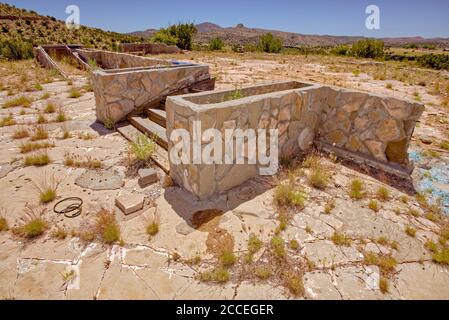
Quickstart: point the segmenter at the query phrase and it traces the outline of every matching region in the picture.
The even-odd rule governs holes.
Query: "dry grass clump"
[[[325,190],[327,187],[329,183],[330,178],[330,174],[327,172],[325,168],[321,167],[317,167],[312,169],[312,171],[309,176],[309,181],[310,185],[317,189],[321,190]]]
[[[139,134],[135,141],[130,143],[130,151],[135,157],[136,158],[141,161],[149,161],[156,149],[156,144],[153,139],[148,138],[147,136],[143,134]]]
[[[385,187],[384,188],[383,186],[378,188],[376,194],[378,198],[382,201],[388,201],[390,198],[390,194],[389,190]]]
[[[203,282],[224,283],[225,283],[230,280],[230,275],[229,270],[223,267],[218,267],[210,271],[203,272],[199,274],[199,280]]]
[[[298,274],[290,271],[291,272],[286,272],[284,275],[284,286],[289,289],[290,293],[291,293],[295,296],[303,296],[305,292],[303,281],[302,277]]]
[[[274,199],[276,204],[280,206],[284,206],[295,207],[301,209],[305,208],[305,203],[307,199],[306,193],[302,189],[295,187],[293,183],[290,181],[287,183],[282,183],[277,186],[275,190]]]
[[[150,219],[147,224],[146,229],[146,233],[151,237],[155,236],[159,231],[160,227],[160,219],[158,214],[156,212]]]
[[[16,120],[13,118],[12,114],[8,114],[10,115],[4,117],[1,119],[0,120],[0,127],[12,126],[17,124]]]
[[[33,239],[42,235],[48,228],[48,223],[41,217],[45,213],[45,209],[38,210],[38,209],[27,204],[25,207],[25,216],[23,224],[13,229],[13,234],[29,239]]]
[[[5,218],[1,216],[0,217],[0,232],[7,231],[9,230],[9,228],[6,218]]]
[[[55,113],[56,111],[56,107],[54,103],[50,102],[48,102],[44,110],[45,113]]]
[[[380,209],[378,202],[375,200],[373,199],[369,201],[368,206],[369,208],[375,212],[378,212]]]
[[[379,288],[382,293],[385,294],[389,292],[389,283],[387,278],[381,276],[379,279]]]
[[[289,246],[292,250],[297,251],[299,248],[299,242],[297,240],[293,239],[292,238],[289,242]]]
[[[12,136],[13,139],[23,139],[29,137],[29,131],[25,128],[21,127],[21,128],[16,129],[13,135]]]
[[[229,267],[233,266],[236,262],[237,259],[235,255],[232,251],[228,250],[223,250],[219,256],[219,262],[221,266],[225,267]]]
[[[271,249],[273,254],[276,259],[281,260],[285,259],[286,257],[286,253],[284,240],[279,236],[273,236],[270,242]]]
[[[55,122],[62,123],[60,122],[64,122],[68,120],[68,118],[65,113],[62,109],[59,109],[57,116],[56,114]]]
[[[98,159],[94,159],[89,156],[83,159],[81,156],[72,154],[66,154],[64,158],[64,164],[69,167],[80,168],[95,169],[99,169],[103,167],[103,163],[99,160]]]
[[[445,247],[438,249],[433,253],[432,260],[438,264],[449,265],[449,248]]]
[[[397,261],[390,255],[383,254],[379,254],[372,252],[365,252],[364,255],[364,263],[367,265],[377,265],[380,269],[383,275],[384,274],[392,273],[397,265]]]
[[[35,128],[33,136],[31,137],[31,141],[35,141],[48,139],[49,135],[48,130],[43,126],[37,126]]]
[[[62,240],[66,239],[68,235],[66,230],[65,229],[61,227],[57,227],[56,229],[51,232],[51,236],[54,238],[61,240]]]
[[[29,142],[22,144],[20,147],[20,151],[22,154],[42,149],[45,149],[54,147],[54,145],[53,143],[43,142],[42,143],[36,142]]]
[[[329,199],[331,200],[328,200],[325,206],[324,211],[326,214],[330,214],[335,207],[335,200],[333,199]]]
[[[82,230],[77,234],[81,240],[87,242],[91,242],[96,240],[96,239],[106,244],[112,244],[117,243],[121,241],[121,235],[120,228],[115,218],[114,212],[103,208],[102,207],[96,215],[95,219],[89,224],[84,226]]]
[[[318,154],[314,153],[309,154],[304,160],[302,164],[302,167],[312,169],[321,167],[321,159]]]
[[[22,96],[6,101],[3,105],[4,108],[9,108],[21,106],[26,108],[31,107],[33,100],[25,96]]]
[[[344,233],[340,233],[336,231],[335,231],[332,236],[331,239],[335,245],[340,246],[350,246],[352,242],[350,238],[347,237]]]
[[[265,280],[269,279],[272,275],[272,272],[270,268],[269,267],[259,266],[257,267],[256,267],[254,272],[257,278],[262,279],[260,280]]]
[[[117,223],[113,212],[103,209],[97,214],[96,226],[95,224],[97,233],[99,234],[100,238],[104,243],[109,244],[117,243],[120,239],[120,235],[121,235],[119,226]]]
[[[75,99],[81,97],[82,95],[81,90],[80,92],[79,88],[74,87],[70,89],[69,94],[69,98]]]
[[[415,237],[416,235],[416,229],[410,226],[407,226],[405,230],[406,234],[411,237]]]
[[[38,190],[40,203],[42,204],[46,204],[51,202],[55,200],[57,196],[57,190],[59,183],[59,182],[55,177],[54,175],[50,175],[45,172],[44,173],[44,177],[38,182],[34,182],[33,180],[34,187]]]
[[[24,160],[24,165],[27,166],[44,166],[50,163],[51,163],[51,159],[47,153],[45,152],[40,152],[42,153],[33,154],[35,155],[26,156]]]
[[[37,124],[44,124],[48,123],[48,121],[44,115],[43,114],[39,114],[36,121]]]
[[[352,199],[359,200],[365,197],[364,186],[364,185],[362,181],[358,179],[354,179],[351,183],[349,195]]]

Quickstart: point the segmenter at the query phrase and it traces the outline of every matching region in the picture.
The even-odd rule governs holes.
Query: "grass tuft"
[[[344,233],[340,233],[335,231],[332,236],[331,239],[335,245],[340,246],[350,246],[352,242]]]
[[[375,212],[378,212],[380,210],[378,202],[375,200],[373,199],[369,201],[368,207]]]
[[[388,201],[390,197],[390,193],[388,189],[385,187],[379,187],[376,193],[378,198],[382,201]]]
[[[405,230],[406,234],[411,237],[415,237],[416,235],[416,229],[410,226],[407,226]]]
[[[349,195],[352,199],[359,200],[363,198],[364,198],[365,194],[363,190],[364,190],[364,185],[362,181],[358,179],[354,179],[351,183],[350,191]]]
[[[230,275],[229,271],[225,268],[221,267],[218,267],[211,271],[209,271],[203,272],[199,274],[199,280],[203,282],[205,282],[226,283],[230,279]]]
[[[29,137],[29,131],[27,129],[23,128],[17,128],[12,136],[13,139],[23,139]]]
[[[44,153],[33,154],[35,155],[26,156],[24,160],[24,165],[27,166],[44,166],[52,162],[50,158],[46,152],[42,152]]]
[[[6,101],[3,105],[4,108],[19,107],[17,106],[27,107],[27,108],[31,106],[32,102],[32,99],[29,98],[24,96],[20,96],[20,97]]]
[[[287,183],[283,183],[277,186],[275,190],[274,199],[277,205],[281,206],[285,206],[296,207],[302,210],[305,206],[306,196],[305,192],[301,189],[296,189],[292,182]]]
[[[154,141],[146,136],[146,135],[141,134],[137,137],[136,141],[131,143],[130,148],[130,149],[134,155],[138,160],[144,161],[148,161],[155,151],[156,147],[156,145]]]

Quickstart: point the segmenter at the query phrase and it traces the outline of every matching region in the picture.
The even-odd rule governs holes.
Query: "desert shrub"
[[[209,49],[212,50],[222,50],[224,45],[224,43],[222,39],[218,37],[216,37],[211,40],[209,44]]]
[[[188,50],[192,50],[193,38],[197,30],[193,23],[177,23],[179,24],[170,25],[168,28],[159,30],[153,37],[152,40],[155,42],[159,42],[171,45],[175,44],[177,46],[181,49]]]
[[[346,45],[339,45],[333,48],[332,48],[330,52],[335,55],[348,55],[350,52],[350,48]]]
[[[356,42],[352,46],[350,51],[352,56],[353,55],[357,57],[368,58],[372,58],[376,59],[384,57],[384,42],[379,40],[373,39],[365,39]]]
[[[272,33],[267,33],[267,34],[260,36],[259,43],[259,50],[269,53],[278,53],[281,51],[282,47],[282,40],[278,38],[274,37]]]
[[[11,38],[7,39],[3,38],[4,39],[0,38],[0,60],[17,60],[28,59],[33,57],[33,48],[31,43],[20,39]]]
[[[420,66],[433,69],[440,70],[449,70],[449,55],[445,54],[424,54],[424,55],[417,57],[417,62]]]

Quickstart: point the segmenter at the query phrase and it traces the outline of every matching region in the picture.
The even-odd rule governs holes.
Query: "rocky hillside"
[[[270,32],[277,37],[282,39],[285,46],[296,46],[300,45],[317,46],[332,46],[340,44],[349,44],[364,38],[363,37],[343,36],[317,35],[306,35],[297,33],[246,27],[242,24],[232,27],[225,28],[213,23],[205,22],[196,25],[198,32],[195,37],[195,41],[201,43],[206,43],[215,37],[219,37],[227,43],[236,44],[247,44],[256,43],[261,35]],[[427,39],[420,37],[407,37],[405,38],[385,38],[381,39],[388,45],[393,46],[402,46],[406,44],[416,44],[420,45],[429,44],[436,44],[444,47],[449,45],[449,38],[439,38]],[[149,29],[145,31],[132,32],[131,35],[148,38],[158,30],[153,29]]]
[[[17,39],[32,43],[34,45],[43,44],[66,43],[78,43],[90,47],[106,49],[114,49],[116,46],[116,42],[134,42],[142,39],[134,36],[105,31],[99,29],[81,26],[79,30],[73,30],[66,28],[65,23],[53,17],[40,15],[35,12],[17,8],[8,4],[0,3],[0,40]]]

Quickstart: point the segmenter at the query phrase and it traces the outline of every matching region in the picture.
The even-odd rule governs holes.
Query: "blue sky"
[[[389,0],[309,0],[305,1],[281,0],[224,0],[220,1],[208,0],[122,0],[118,1],[96,0],[15,0],[6,2],[21,8],[32,9],[42,14],[51,15],[63,20],[67,17],[65,10],[67,5],[75,4],[79,6],[81,15],[81,24],[119,32],[126,32],[163,27],[179,21],[204,22],[213,22],[223,26],[233,26],[242,22],[245,26],[296,32],[306,34],[353,35],[361,35],[373,37],[421,36],[426,37],[449,37],[449,1],[445,0]],[[365,26],[365,7],[371,4],[377,5],[380,9],[380,30],[368,30]]]

